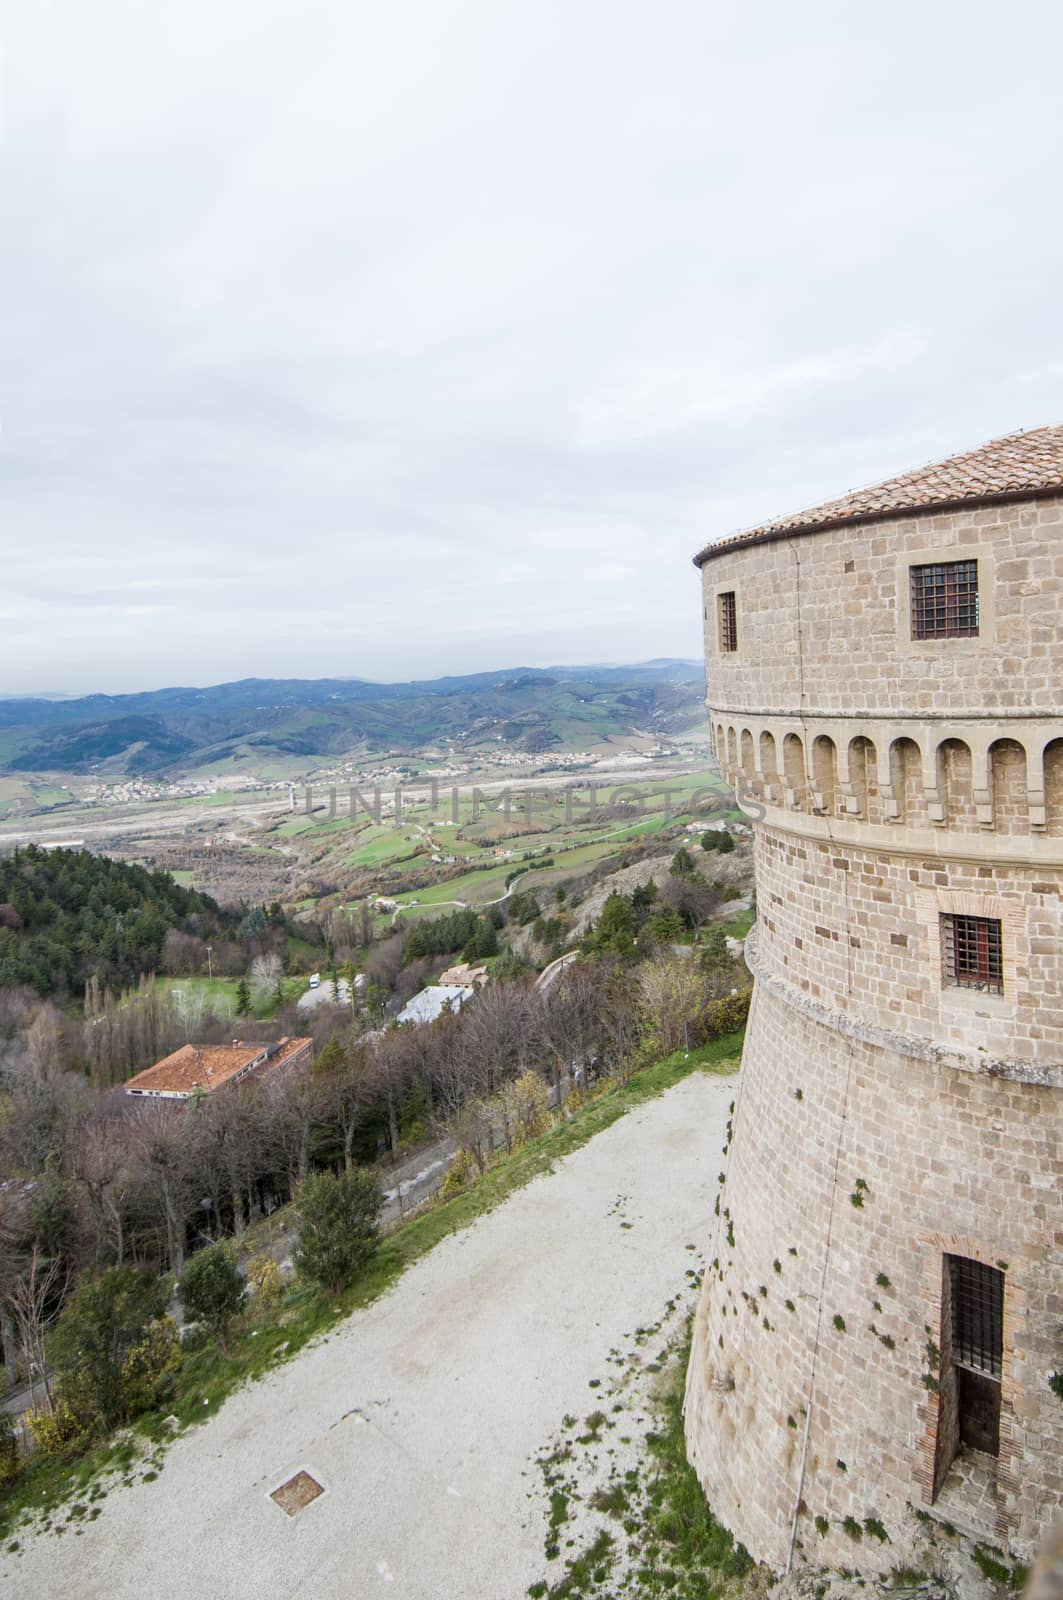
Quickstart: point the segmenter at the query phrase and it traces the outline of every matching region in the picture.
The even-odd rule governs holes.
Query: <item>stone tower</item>
[[[1063,426],[1017,435],[701,551],[711,730],[717,761],[754,816],[758,920],[746,948],[755,987],[712,1248],[695,1322],[685,1413],[689,1451],[715,1512],[756,1557],[782,1569],[790,1558],[874,1571],[901,1566],[922,1518],[938,1518],[1022,1559],[1063,1506]]]

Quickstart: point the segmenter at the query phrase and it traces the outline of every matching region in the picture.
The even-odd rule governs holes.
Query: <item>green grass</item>
[[[236,1017],[236,996],[239,979],[224,977],[164,977],[156,977],[156,987],[168,997],[174,993],[202,996],[206,1007],[220,1017]],[[306,989],[306,979],[302,976],[287,976],[282,979],[284,1002],[295,1001]],[[258,1020],[265,1020],[275,1015],[276,1010],[271,993],[261,1004],[253,1004],[251,1015]]]
[[[684,1387],[690,1352],[692,1316],[683,1338],[647,1370],[656,1371],[665,1362],[664,1390],[651,1401],[657,1425],[645,1435],[646,1459],[619,1479],[597,1487],[588,1503],[604,1520],[584,1550],[566,1561],[562,1576],[551,1586],[544,1580],[527,1591],[548,1600],[570,1600],[576,1596],[605,1599],[619,1592],[637,1594],[643,1600],[672,1596],[679,1600],[718,1600],[725,1595],[739,1596],[755,1565],[748,1553],[715,1518],[687,1455],[683,1415]],[[550,1491],[549,1528],[556,1530],[554,1507],[565,1497],[576,1497],[579,1478],[558,1480],[553,1473],[554,1457],[539,1463],[550,1472],[545,1481]],[[617,1587],[615,1531],[619,1520],[627,1537],[627,1554],[632,1567]],[[546,1554],[552,1560],[559,1552],[555,1536],[547,1539]]]
[[[408,825],[397,828],[377,827],[373,825],[359,834],[357,848],[346,857],[347,864],[353,866],[372,866],[399,861],[426,854],[429,842]]]
[[[176,1377],[176,1393],[163,1408],[185,1426],[208,1420],[235,1390],[290,1359],[310,1341],[387,1291],[405,1270],[445,1238],[464,1229],[633,1109],[669,1089],[695,1071],[730,1073],[738,1069],[743,1037],[741,1031],[720,1037],[687,1056],[682,1050],[635,1074],[627,1084],[616,1085],[535,1140],[499,1160],[466,1192],[405,1222],[385,1237],[367,1274],[340,1295],[328,1295],[297,1281],[287,1292],[275,1320],[245,1327],[231,1337],[228,1356],[210,1344],[189,1353]],[[7,1538],[25,1515],[36,1513],[52,1519],[60,1507],[106,1472],[125,1467],[146,1445],[162,1445],[170,1435],[156,1412],[139,1419],[130,1435],[120,1436],[75,1459],[62,1458],[33,1462],[0,1500],[0,1539]],[[271,1220],[275,1226],[284,1216],[278,1211]]]
[[[662,1427],[646,1439],[658,1471],[647,1489],[647,1536],[651,1585],[643,1591],[648,1595],[666,1592],[661,1565],[680,1575],[677,1582],[667,1584],[668,1591],[679,1596],[706,1594],[705,1576],[710,1573],[714,1579],[742,1579],[754,1568],[748,1553],[714,1517],[687,1454],[683,1417],[684,1390],[691,1345],[690,1324],[673,1366],[670,1383],[661,1400]],[[661,1561],[651,1558],[654,1545]]]
[[[476,872],[472,872],[395,897],[404,906],[412,897],[421,905],[439,905],[451,900],[460,900],[472,905],[481,905],[502,895],[505,890],[505,879],[519,864],[511,859]]]

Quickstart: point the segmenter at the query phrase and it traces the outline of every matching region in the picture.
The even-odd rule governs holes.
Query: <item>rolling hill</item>
[[[298,757],[310,763],[355,751],[412,753],[429,749],[504,746],[532,752],[577,750],[639,735],[667,737],[702,725],[703,668],[698,662],[663,660],[629,666],[526,668],[440,679],[380,684],[358,679],[250,679],[205,688],[175,687],[122,696],[95,695],[59,700],[25,698],[0,700],[0,771],[172,776],[240,755]]]

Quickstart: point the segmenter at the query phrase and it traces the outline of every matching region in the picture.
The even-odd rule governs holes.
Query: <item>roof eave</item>
[[[751,546],[814,534],[848,526],[862,525],[923,515],[973,509],[988,506],[1063,497],[1063,484],[1036,489],[1025,489],[974,496],[967,496],[909,506],[847,514],[819,521],[752,530],[748,534],[729,537],[704,547],[693,559],[693,564],[699,569],[714,557]]]

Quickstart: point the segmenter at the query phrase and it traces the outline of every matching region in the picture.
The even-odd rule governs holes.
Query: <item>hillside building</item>
[[[938,1519],[1024,1560],[1063,1508],[1063,426],[1012,436],[701,551],[711,737],[718,764],[754,819],[758,917],[745,952],[756,982],[714,1239],[696,1317],[685,1410],[689,1452],[715,1512],[758,1559],[885,1571],[903,1566],[924,1518]]]
[[[260,1080],[280,1070],[288,1070],[300,1064],[309,1064],[313,1058],[313,1039],[285,1037],[272,1043],[234,1041],[227,1045],[198,1045],[187,1043],[127,1081],[122,1090],[126,1096],[171,1101],[183,1101],[253,1077]]]
[[[456,1012],[476,993],[475,988],[470,984],[449,985],[437,984],[426,987],[413,996],[397,1015],[396,1021],[401,1024],[409,1023],[419,1025],[434,1021],[449,1009]]]

